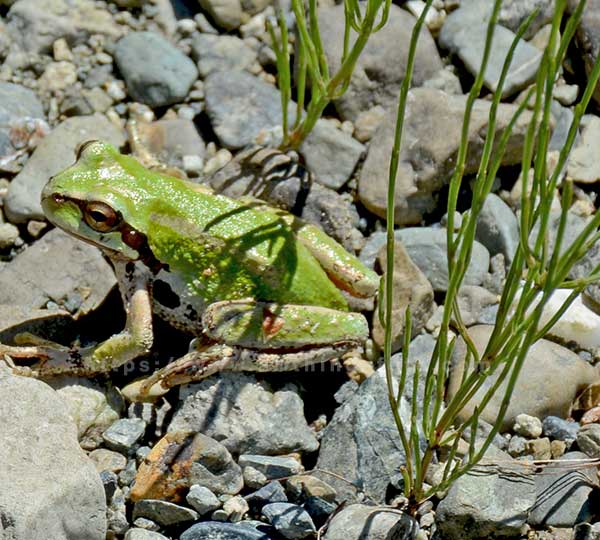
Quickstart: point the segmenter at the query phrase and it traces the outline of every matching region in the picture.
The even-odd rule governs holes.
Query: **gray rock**
[[[107,472],[117,473],[124,469],[127,464],[127,458],[120,453],[103,448],[97,448],[88,454],[90,459],[93,461],[99,473]]]
[[[473,285],[464,285],[459,290],[457,298],[458,305],[463,322],[467,327],[479,323],[485,323],[484,319],[488,316],[490,307],[497,307],[498,301],[498,296],[490,292],[486,289],[482,287]]]
[[[393,109],[397,99],[398,89],[405,75],[406,61],[411,33],[416,20],[412,15],[392,4],[386,25],[379,31],[370,36],[369,40],[357,62],[350,84],[344,95],[335,101],[335,105],[342,118],[354,121],[360,113],[369,109],[376,105],[380,105],[387,109]],[[321,6],[318,11],[319,27],[328,31],[321,31],[323,47],[332,74],[339,69],[342,56],[344,36],[344,8],[342,4],[333,6]],[[443,67],[435,44],[427,29],[423,28],[419,38],[412,81],[414,86],[419,86]],[[356,35],[352,30],[350,42],[356,40]]]
[[[177,525],[190,521],[198,520],[198,513],[191,509],[167,501],[150,499],[136,501],[133,511],[133,519],[140,517],[144,517],[156,522],[164,526]]]
[[[224,167],[209,177],[208,182],[215,191],[236,198],[250,194],[265,200],[274,206],[290,210],[307,222],[317,225],[351,252],[355,252],[362,247],[363,237],[357,228],[359,217],[357,209],[345,198],[333,190],[314,182],[308,188],[299,176],[292,176],[285,179],[272,179],[261,177],[246,151],[241,151]],[[259,194],[253,192],[257,183],[262,186]]]
[[[45,219],[40,204],[40,196],[42,189],[50,177],[72,164],[74,160],[74,151],[78,144],[91,139],[100,139],[119,147],[125,143],[125,134],[104,116],[99,114],[89,116],[69,118],[61,123],[48,135],[41,141],[21,172],[11,182],[5,204],[5,210],[8,217],[13,223],[22,223],[32,219]]]
[[[240,0],[199,0],[200,5],[211,17],[217,25],[227,30],[232,30],[238,28],[247,19],[247,15],[245,15]]]
[[[160,35],[152,32],[130,32],[116,44],[114,56],[115,60],[126,82],[129,95],[135,100],[146,104],[152,107],[159,107],[181,102],[186,96],[198,75],[197,68],[191,59]]]
[[[574,146],[569,156],[567,167],[567,175],[575,181],[586,184],[591,183],[597,183],[600,179],[600,167],[594,157],[595,144],[600,136],[600,118],[592,115],[586,115],[582,124],[581,133],[579,139]]]
[[[261,488],[245,496],[245,498],[248,503],[250,508],[255,512],[259,512],[264,505],[266,504],[278,502],[287,502],[288,500],[284,489],[279,481],[272,481]]]
[[[116,284],[115,274],[97,249],[57,229],[51,231],[38,241],[0,269],[0,304],[13,305],[23,305],[32,308],[45,308],[50,303],[57,305],[76,316],[84,315],[97,308]]]
[[[415,537],[418,530],[418,526],[415,520],[403,512],[387,507],[380,507],[355,504],[346,507],[337,513],[332,519],[322,540],[371,540],[410,540]]]
[[[298,474],[303,471],[302,465],[295,459],[291,457],[279,456],[267,456],[259,455],[243,454],[239,456],[238,463],[240,467],[251,467],[262,473],[269,480],[287,477],[293,475]]]
[[[118,477],[120,485],[124,487],[129,486],[133,483],[137,473],[137,464],[135,459],[128,459],[127,463],[125,468],[119,472]]]
[[[528,523],[535,527],[572,527],[578,523],[589,521],[594,513],[593,504],[589,497],[597,480],[594,468],[585,467],[574,467],[560,464],[562,460],[585,459],[586,455],[580,452],[569,452],[556,461],[545,467],[543,473],[536,475],[535,483],[537,496],[536,500],[529,513]]]
[[[23,129],[27,130],[27,124],[33,120],[43,121],[45,117],[42,104],[35,93],[31,90],[22,86],[1,81],[0,86],[0,163],[15,155],[15,153],[21,146],[21,138],[17,135]]]
[[[589,458],[600,458],[600,424],[594,424],[588,424],[581,427],[577,434],[577,444],[580,450],[586,454]]]
[[[305,538],[313,535],[316,531],[315,526],[309,514],[301,507],[297,505],[285,502],[275,502],[263,506],[262,510],[262,514],[274,527],[282,536],[288,539],[293,540]]]
[[[482,245],[484,245],[492,256],[502,252],[508,264],[511,262],[519,242],[519,226],[518,221],[515,215],[507,204],[495,194],[490,193],[486,198],[480,214],[477,221],[476,238]]]
[[[329,517],[337,509],[337,505],[322,498],[317,496],[311,496],[306,499],[303,506],[311,517],[316,527],[320,528],[324,525]]]
[[[354,395],[337,408],[330,422],[322,432],[321,445],[316,468],[339,474],[345,478],[344,482],[324,474],[321,478],[335,488],[340,499],[355,499],[359,490],[363,491],[376,501],[384,501],[389,484],[398,486],[403,482],[399,469],[405,461],[404,453],[388,401],[386,384],[384,378],[378,374],[374,374],[361,385]],[[407,430],[409,425],[410,411],[408,403],[403,399],[400,406],[400,413]]]
[[[503,461],[501,466],[478,465],[468,473],[458,478],[451,486],[446,496],[439,504],[436,511],[436,522],[439,530],[446,539],[453,540],[464,540],[513,536],[518,536],[525,525],[529,510],[536,500],[536,489],[533,477],[525,473],[527,470],[500,450],[491,445],[483,458],[493,461]]]
[[[363,145],[346,133],[335,127],[328,121],[320,119],[299,150],[304,157],[307,169],[314,175],[315,181],[325,186],[336,190],[343,186],[350,178],[365,149]]]
[[[76,428],[62,399],[47,385],[34,379],[14,376],[4,368],[0,373],[0,438],[4,442],[0,447],[0,484],[5,487],[0,491],[0,521],[3,538],[14,540],[104,540],[106,532],[106,505],[103,485],[94,466],[78,445]]]
[[[392,293],[392,351],[395,352],[402,348],[405,332],[405,315],[407,307],[410,307],[411,319],[411,336],[419,334],[433,313],[434,309],[434,292],[431,284],[421,270],[411,259],[400,242],[394,246],[394,269]],[[385,336],[385,330],[378,317],[373,318],[373,340],[382,349]],[[381,268],[385,270],[387,261],[386,248],[381,249],[379,259]],[[385,271],[381,282],[385,283],[386,275]]]
[[[396,236],[402,243],[408,254],[414,263],[423,273],[436,291],[446,291],[448,284],[446,229],[436,229],[429,227],[402,228],[397,232]],[[467,285],[478,285],[482,283],[488,271],[489,265],[489,254],[484,246],[475,241],[471,257],[463,283]]]
[[[240,524],[235,524],[216,522],[199,523],[186,530],[180,537],[180,540],[205,540],[209,539],[230,540],[270,540],[270,537],[266,534],[250,527]]]
[[[129,529],[125,535],[124,540],[167,540],[169,539],[160,533],[147,530],[140,528],[132,528],[134,529]]]
[[[458,150],[466,97],[449,95],[429,88],[415,88],[409,92],[405,117],[405,126],[399,159],[396,195],[395,223],[399,225],[419,224],[424,215],[437,208],[436,194],[451,179]],[[396,113],[386,116],[371,142],[367,156],[359,177],[359,198],[368,209],[380,217],[385,217],[387,205],[388,168],[393,144]],[[469,125],[469,142],[464,174],[472,174],[478,169],[483,147],[482,135],[487,127],[490,103],[484,100],[476,100]],[[530,112],[524,112],[516,122],[502,159],[504,165],[520,163],[525,133],[531,119]],[[501,104],[497,111],[496,135],[503,131],[516,109],[514,105]]]
[[[167,431],[188,430],[199,431],[218,440],[232,453],[280,454],[298,451],[312,452],[317,449],[318,443],[313,433],[309,428],[304,417],[302,401],[293,386],[288,386],[274,393],[265,382],[258,382],[253,375],[238,373],[223,373],[216,377],[211,377],[201,382],[184,386],[180,391],[180,401]]]
[[[200,516],[202,516],[220,507],[221,503],[215,494],[209,489],[203,486],[196,484],[191,486],[185,500],[197,511]]]
[[[582,17],[577,30],[576,37],[578,48],[578,56],[582,58],[588,75],[591,71],[600,51],[600,20],[597,15],[600,8],[600,0],[589,0],[584,9]],[[593,96],[596,102],[600,102],[600,83],[596,85]],[[574,0],[569,0],[569,9],[572,11],[578,3]]]
[[[568,416],[572,402],[582,389],[598,379],[598,371],[571,351],[555,343],[542,339],[531,347],[526,357],[517,380],[511,399],[501,426],[502,431],[509,431],[514,424],[517,415],[523,413],[541,418],[551,415],[562,417]],[[458,390],[463,372],[466,347],[460,338],[456,344],[451,365],[447,398],[452,399]],[[500,383],[498,390],[482,412],[480,418],[493,424],[497,418],[507,381]],[[498,369],[486,381],[460,414],[460,418],[464,421],[472,415],[474,407],[479,403],[485,393],[498,377]],[[469,328],[469,335],[481,355],[489,339],[492,330],[491,326],[482,325]]]
[[[462,19],[463,10],[456,10],[448,16],[440,34],[439,40],[441,45],[452,52],[457,54],[469,72],[476,76],[480,68],[484,50],[487,30],[487,22],[479,22],[466,25],[452,20],[453,18]],[[525,41],[520,41],[517,46],[502,91],[502,97],[508,97],[530,84],[535,80],[542,56],[542,51]],[[502,26],[497,24],[494,31],[489,59],[484,75],[484,85],[492,91],[496,90],[507,54],[515,37],[514,32]]]
[[[119,414],[122,409],[122,399],[115,388],[107,389],[99,383],[86,378],[64,376],[51,378],[48,383],[64,399],[72,418],[77,426],[79,442],[82,447],[88,450],[95,448],[102,442],[102,433],[119,418]]]
[[[214,35],[203,33],[198,33],[193,36],[192,43],[192,58],[196,61],[200,76],[203,78],[216,71],[247,70],[253,66],[257,61],[257,52],[251,48],[242,40],[236,36],[226,35]]]
[[[75,2],[68,0],[18,0],[10,9],[7,18],[7,30],[13,41],[19,45],[23,50],[37,54],[50,52],[53,42],[60,38],[64,38],[72,45],[86,43],[93,34],[101,34],[112,40],[118,39],[123,33],[123,29],[115,24],[111,15],[107,10],[97,8],[94,2],[90,0],[79,0]]]
[[[423,83],[423,87],[436,89],[451,95],[462,95],[463,93],[460,80],[448,66],[439,70],[430,78]]]
[[[135,418],[133,419],[126,418],[115,421],[103,434],[103,439],[106,445],[112,449],[126,454],[130,452],[134,446],[144,435],[146,428],[146,424],[143,420]]]
[[[577,438],[577,434],[581,427],[579,423],[567,420],[554,416],[547,416],[543,421],[543,434],[553,439],[572,442]]]
[[[267,131],[281,125],[282,119],[281,103],[279,93],[276,87],[244,71],[230,71],[216,71],[205,79],[205,97],[206,111],[209,117],[213,129],[222,145],[230,149],[240,148],[255,142],[256,136],[263,130]],[[294,108],[290,106],[290,113]]]
[[[526,438],[516,435],[510,438],[508,446],[508,453],[513,457],[518,457],[526,454],[527,449],[526,446],[527,440]]]

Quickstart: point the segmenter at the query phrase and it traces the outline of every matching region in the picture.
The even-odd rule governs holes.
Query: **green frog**
[[[368,323],[362,314],[350,312],[343,291],[360,298],[376,294],[380,277],[314,225],[307,224],[291,214],[252,199],[235,200],[215,193],[203,185],[144,168],[139,162],[103,141],[90,141],[80,146],[75,164],[50,179],[42,193],[42,207],[49,221],[67,232],[102,249],[114,265],[126,312],[125,330],[94,346],[74,349],[39,343],[28,346],[0,346],[0,352],[15,358],[34,358],[38,361],[30,368],[16,368],[34,375],[78,374],[89,375],[110,370],[149,352],[153,342],[152,317],[153,312],[176,327],[197,336],[187,354],[154,373],[144,383],[140,392],[146,395],[155,384],[164,389],[203,378],[221,370],[281,371],[332,360],[362,348],[369,335]]]

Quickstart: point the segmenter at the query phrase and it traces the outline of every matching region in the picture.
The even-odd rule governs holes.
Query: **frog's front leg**
[[[124,330],[95,346],[80,348],[69,348],[61,346],[39,343],[28,346],[8,346],[0,344],[0,357],[7,355],[13,359],[38,359],[36,363],[29,367],[15,366],[14,371],[19,374],[40,377],[64,374],[71,374],[84,376],[108,371],[149,352],[153,341],[151,299],[149,290],[150,276],[145,268],[132,262],[113,261],[121,289],[126,315],[126,325]]]
[[[368,325],[362,314],[345,312],[317,306],[286,305],[248,300],[238,300],[214,303],[207,308],[202,319],[205,334],[214,344],[192,351],[154,374],[143,383],[140,393],[143,398],[158,382],[164,388],[199,380],[222,370],[271,372],[276,371],[288,371],[341,358],[345,354],[360,350],[368,336]]]

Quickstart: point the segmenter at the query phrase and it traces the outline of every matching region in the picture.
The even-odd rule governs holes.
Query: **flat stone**
[[[485,43],[488,23],[479,21],[475,24],[461,25],[452,21],[453,18],[462,18],[461,10],[457,10],[448,16],[439,37],[440,44],[444,47],[457,55],[471,74],[477,77],[481,64]],[[508,97],[534,82],[542,57],[542,51],[522,39],[517,45],[514,54],[502,91],[502,97]],[[492,91],[496,90],[507,54],[515,37],[515,33],[497,23],[494,30],[490,53],[483,80],[485,86]]]
[[[303,467],[297,460],[291,457],[277,456],[270,456],[243,454],[239,456],[238,462],[239,466],[243,468],[249,466],[263,473],[267,479],[271,480],[291,476],[303,472]]]
[[[414,264],[421,270],[436,291],[446,291],[448,284],[448,278],[446,234],[446,229],[436,229],[429,227],[412,227],[399,230],[396,235]],[[480,285],[487,274],[490,260],[488,251],[478,242],[474,241],[470,260],[463,283],[467,285]]]
[[[76,317],[82,316],[98,308],[116,284],[114,272],[97,248],[87,244],[55,228],[0,269],[0,304],[25,306],[35,309],[45,308],[50,304],[58,306]]]
[[[542,474],[536,475],[535,483],[536,487],[536,500],[529,513],[528,523],[535,527],[572,527],[578,523],[589,521],[594,513],[593,503],[589,498],[597,479],[594,468],[565,466],[563,469],[560,461],[576,459],[585,459],[589,456],[580,452],[569,452],[556,461],[546,466]]]
[[[476,234],[475,238],[484,246],[492,256],[502,252],[508,264],[511,262],[519,242],[519,226],[517,218],[513,212],[507,204],[495,194],[490,193],[486,198],[479,216],[477,222]]]
[[[204,540],[212,538],[223,540],[271,540],[267,534],[245,525],[216,522],[202,522],[194,525],[181,534],[180,540]]]
[[[123,131],[110,122],[106,117],[100,114],[95,114],[90,116],[76,117],[67,119],[57,126],[40,142],[20,173],[11,182],[5,202],[5,211],[10,221],[14,223],[23,223],[32,219],[40,220],[45,219],[40,203],[40,197],[42,189],[50,177],[73,164],[75,156],[75,149],[80,143],[93,139],[100,139],[118,147],[122,146],[125,142],[125,137]]]
[[[196,33],[192,39],[192,58],[197,62],[197,66],[201,77],[204,78],[216,71],[243,70],[247,70],[253,66],[257,61],[257,52],[251,48],[241,39],[235,36],[229,35],[215,35],[203,33]]]
[[[98,472],[108,471],[117,473],[125,468],[127,464],[127,459],[121,453],[102,448],[99,448],[90,452],[89,457],[94,463]]]
[[[544,418],[549,415],[567,417],[574,400],[581,390],[599,378],[597,370],[574,353],[558,344],[542,339],[531,347],[526,357],[517,380],[511,399],[501,426],[502,431],[509,431],[514,424],[517,415],[523,413],[540,418]],[[452,399],[460,386],[466,349],[462,339],[457,339],[451,364],[448,392],[448,398]],[[490,423],[496,422],[507,381],[504,381],[488,404],[481,412],[480,418]],[[496,380],[498,375],[498,371],[490,376],[460,414],[461,422],[473,415],[474,407],[479,403],[483,395]],[[469,334],[480,355],[487,343],[493,327],[484,325],[468,328]]]
[[[131,419],[125,418],[115,421],[103,434],[103,440],[108,447],[119,452],[128,453],[143,436],[146,429],[146,423],[140,419]]]
[[[241,470],[225,447],[217,441],[203,434],[184,431],[170,431],[155,445],[140,465],[130,497],[134,501],[146,498],[162,499],[181,503],[188,488],[196,484],[202,485],[217,495],[235,495],[242,489],[243,485]]]
[[[9,370],[0,368],[0,438],[4,442],[0,447],[0,484],[5,487],[0,491],[0,518],[4,538],[14,540],[104,540],[106,533],[106,505],[104,488],[93,463],[80,448],[77,439],[77,430],[62,399],[49,386],[35,379],[13,376]]]
[[[221,503],[215,494],[208,488],[197,484],[193,484],[186,496],[186,501],[197,511],[200,516],[202,516],[220,507]]]
[[[267,455],[282,454],[300,451],[311,452],[317,450],[318,444],[304,417],[302,401],[293,385],[289,385],[274,393],[265,381],[258,382],[254,375],[239,373],[222,373],[217,377],[210,377],[201,382],[183,386],[180,391],[180,400],[168,429],[168,432],[182,430],[201,431],[206,435],[218,440],[232,453],[250,453]]]
[[[164,526],[177,525],[190,521],[198,520],[198,513],[191,509],[166,501],[149,499],[147,499],[136,502],[133,511],[133,519],[140,517],[144,517],[156,522]]]
[[[336,108],[343,119],[354,121],[360,113],[378,105],[388,110],[393,109],[397,99],[398,89],[405,76],[406,62],[411,34],[416,20],[411,14],[393,4],[389,12],[389,19],[382,29],[371,35],[357,62],[347,92],[335,101]],[[339,69],[342,56],[344,36],[344,6],[340,4],[331,6],[320,6],[318,10],[319,28],[328,30],[321,32],[323,47],[331,73],[335,73]],[[413,86],[420,86],[443,66],[434,41],[426,28],[423,28],[419,37],[412,80]],[[356,32],[350,31],[350,45],[356,38]]]
[[[416,521],[405,513],[396,511],[390,511],[389,507],[368,506],[361,504],[353,504],[345,507],[332,518],[323,537],[323,540],[365,540],[365,533],[367,529],[369,540],[386,540],[390,539],[407,540],[414,538],[418,530],[418,525]]]
[[[460,140],[466,97],[451,95],[429,88],[414,88],[409,92],[405,117],[405,127],[400,150],[397,178],[395,221],[397,225],[419,224],[424,216],[437,208],[437,195],[439,190],[448,183],[453,173]],[[386,217],[388,173],[395,128],[395,112],[390,112],[384,119],[371,141],[365,162],[359,176],[358,191],[360,200],[371,211],[381,218]],[[465,169],[466,176],[478,170],[483,148],[482,136],[487,126],[490,103],[484,100],[476,100],[472,112],[468,136],[469,141]],[[527,111],[522,114],[515,124],[502,159],[502,165],[513,165],[521,161],[524,136],[531,120],[531,114]],[[516,109],[513,104],[500,104],[497,113],[495,128],[497,138],[507,125]]]
[[[285,502],[275,502],[263,506],[262,510],[262,514],[274,527],[283,537],[292,540],[299,540],[315,534],[316,528],[309,514],[301,507],[297,505]]]
[[[600,458],[600,424],[588,424],[581,427],[577,434],[577,444],[580,450],[586,454],[589,458]]]
[[[441,533],[450,540],[464,540],[508,536],[518,536],[526,523],[529,510],[536,500],[536,489],[533,477],[526,474],[526,470],[502,451],[491,445],[483,458],[493,461],[502,461],[502,465],[499,469],[481,464],[452,483],[445,498],[439,504],[436,511],[436,523]]]
[[[260,512],[263,506],[270,503],[281,502],[287,502],[288,499],[282,485],[277,481],[272,481],[261,488],[245,496],[245,498],[253,512]]]
[[[177,48],[159,34],[151,32],[130,32],[116,44],[114,55],[115,60],[125,80],[129,95],[135,100],[153,107],[160,107],[183,101],[198,76],[198,71],[193,61]]]

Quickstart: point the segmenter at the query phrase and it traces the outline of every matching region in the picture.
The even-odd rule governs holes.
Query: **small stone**
[[[286,538],[291,540],[302,539],[313,535],[316,531],[315,526],[310,516],[302,507],[289,503],[282,503],[272,503],[265,505],[262,509],[262,514],[274,527],[280,534]]]
[[[134,480],[136,476],[137,470],[137,463],[135,459],[130,459],[127,463],[126,467],[119,473],[119,482],[121,486],[130,486]]]
[[[180,535],[180,540],[205,540],[209,539],[230,540],[271,540],[270,536],[252,527],[241,524],[237,524],[214,522],[197,523]]]
[[[140,517],[144,517],[152,520],[164,526],[178,525],[188,521],[193,521],[198,519],[198,513],[188,508],[169,502],[161,500],[145,499],[136,502],[133,511],[133,519]]]
[[[566,84],[559,84],[555,86],[554,85],[552,90],[553,96],[558,102],[565,106],[570,106],[574,103],[577,98],[579,91],[579,87],[573,83],[572,85]]]
[[[509,441],[508,448],[508,452],[511,456],[516,458],[525,454],[526,452],[526,446],[527,440],[526,438],[516,435],[511,437]]]
[[[515,423],[513,427],[513,431],[518,434],[528,438],[538,438],[542,433],[542,423],[539,418],[524,414],[518,414],[515,419]]]
[[[126,93],[123,84],[119,81],[110,81],[106,87],[106,91],[108,95],[113,101],[117,102],[121,101],[125,99],[127,94]]]
[[[331,502],[335,501],[337,493],[335,489],[324,481],[312,475],[298,475],[287,479],[286,485],[289,492],[296,498],[318,497],[324,500]]]
[[[120,419],[111,425],[103,434],[103,440],[108,447],[119,452],[127,454],[139,440],[143,437],[146,427],[146,423],[140,419]]]
[[[197,24],[195,20],[187,18],[185,19],[181,19],[177,21],[177,27],[180,32],[184,35],[188,35],[194,33],[197,28]]]
[[[70,62],[60,61],[62,62],[54,62],[48,65],[39,80],[39,84],[42,89],[55,92],[63,90],[77,81],[77,74],[75,65]]]
[[[209,488],[195,484],[190,487],[190,489],[186,497],[186,501],[202,516],[220,507],[221,503],[214,493]]]
[[[233,156],[229,150],[225,149],[220,149],[216,154],[216,155],[208,159],[204,167],[204,174],[207,176],[211,175],[215,172],[222,168],[228,163],[230,162]]]
[[[582,452],[583,452],[588,456],[595,459],[600,458],[600,424],[588,424],[581,427],[577,434],[577,444]]]
[[[595,143],[600,135],[600,118],[592,115],[586,115],[582,121],[581,135],[574,146],[569,156],[567,171],[567,175],[576,182],[588,184],[600,181],[600,166],[594,156]]]
[[[243,473],[244,484],[248,487],[255,489],[258,489],[266,485],[269,481],[265,474],[258,470],[252,467],[248,466],[243,468],[242,475]]]
[[[182,159],[182,163],[184,171],[190,176],[196,177],[201,175],[204,169],[204,160],[201,156],[197,155],[184,155]]]
[[[197,33],[192,40],[192,56],[197,63],[200,76],[203,78],[216,71],[241,70],[246,70],[257,61],[257,52],[246,45],[244,41],[235,36],[227,35],[214,35],[202,33]]]
[[[551,448],[551,444],[549,438],[545,437],[526,441],[525,446],[527,454],[532,455],[535,460],[547,460],[551,459],[552,455]]]
[[[128,92],[135,100],[153,107],[158,107],[180,102],[184,99],[199,74],[193,61],[159,34],[148,32],[130,32],[116,44],[114,55],[116,62],[126,82]]]
[[[9,223],[0,223],[0,250],[5,250],[10,248],[14,246],[17,241],[19,237],[19,230],[16,226]]]
[[[318,497],[311,496],[306,499],[303,506],[311,517],[316,527],[322,527],[327,521],[330,515],[334,513],[338,505]]]
[[[117,475],[113,472],[105,470],[98,472],[102,481],[107,501],[111,501],[118,488],[118,480]]]
[[[491,256],[502,253],[507,261],[511,262],[518,245],[520,237],[519,230],[519,225],[516,216],[507,204],[495,194],[489,193],[486,198],[477,221],[476,235],[476,239],[487,248]]]
[[[168,540],[168,538],[157,532],[155,532],[142,528],[132,528],[134,529],[129,529],[125,535],[124,540]]]
[[[572,442],[577,438],[577,434],[581,426],[576,422],[568,421],[558,417],[549,415],[544,418],[542,425],[544,435],[552,439],[556,439],[567,442]]]
[[[273,481],[255,491],[245,496],[247,502],[254,513],[258,513],[266,503],[267,504],[277,502],[287,502],[288,500],[285,491],[279,481]]]
[[[55,61],[73,61],[73,55],[65,38],[61,38],[54,41],[53,46],[53,56]]]
[[[238,458],[238,464],[243,468],[249,466],[263,473],[269,479],[274,479],[286,477],[303,472],[303,466],[295,459],[290,457],[268,456],[244,454]]]
[[[243,497],[239,496],[235,496],[228,499],[223,505],[222,509],[226,514],[228,521],[235,523],[241,521],[243,517],[249,510],[249,505]]]
[[[89,456],[96,466],[98,472],[107,471],[118,473],[120,471],[127,465],[127,458],[120,453],[106,449],[100,448],[91,452]]]

